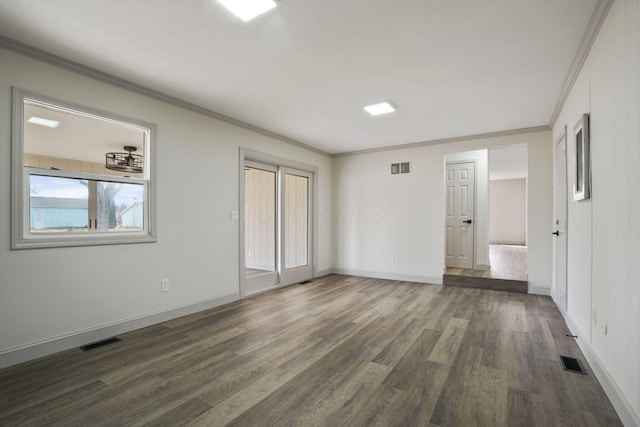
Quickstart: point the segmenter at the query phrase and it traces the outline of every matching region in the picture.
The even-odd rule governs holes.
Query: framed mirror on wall
[[[575,125],[573,134],[575,147],[574,156],[575,175],[574,178],[574,201],[586,200],[590,198],[590,155],[589,144],[590,140],[589,135],[589,114],[584,113]]]

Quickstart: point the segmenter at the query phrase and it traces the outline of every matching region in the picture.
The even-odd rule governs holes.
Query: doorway
[[[528,256],[527,233],[527,145],[514,145],[493,148],[489,149],[489,235],[491,276],[511,280],[527,281],[527,260]]]
[[[312,210],[313,203],[315,170],[310,167],[264,155],[260,155],[241,150],[240,197],[240,289],[242,297],[310,279],[314,276],[313,237],[314,224]]]
[[[527,270],[526,219],[527,205],[527,145],[514,145],[454,153],[447,153],[445,157],[445,208],[447,216],[445,276],[452,277],[493,279],[517,281],[526,293]],[[473,161],[475,168],[475,193],[473,217],[458,220],[472,220],[474,241],[473,263],[457,264],[449,261],[454,241],[450,224],[450,213],[455,213],[455,204],[463,193],[457,193],[449,184],[450,179],[455,178],[456,171],[449,168],[455,164],[462,164]],[[468,280],[454,280],[461,283]]]

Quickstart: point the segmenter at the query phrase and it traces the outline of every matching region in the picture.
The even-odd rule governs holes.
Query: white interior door
[[[567,220],[567,169],[566,146],[566,128],[561,136],[554,145],[554,222],[553,226],[554,230],[554,249],[553,276],[556,302],[562,310],[566,312],[567,308],[567,231],[568,227]]]
[[[475,165],[472,161],[468,163],[447,163],[446,168],[446,249],[445,265],[449,267],[467,269],[473,269],[474,251],[474,232],[475,174]]]
[[[312,183],[313,175],[310,173],[289,168],[280,168],[281,184],[281,267],[280,282],[284,285],[303,281],[313,277],[313,273],[311,253],[312,245],[312,208],[311,204],[313,187]]]

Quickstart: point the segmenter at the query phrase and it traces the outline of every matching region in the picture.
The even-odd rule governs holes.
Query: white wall
[[[551,283],[552,153],[551,132],[540,132],[360,154],[335,158],[334,166],[334,191],[336,247],[335,267],[338,272],[376,277],[404,279],[441,284],[444,269],[445,231],[444,184],[444,163],[446,154],[506,145],[527,144],[529,167],[528,212],[529,246],[528,261],[530,292],[549,293]],[[390,162],[411,161],[413,171],[409,174],[390,175]]]
[[[493,180],[489,181],[489,207],[490,205],[489,237],[490,243],[524,245],[526,244],[526,179],[515,179]]]
[[[148,319],[158,319],[171,310],[209,306],[239,298],[239,222],[231,221],[231,211],[239,209],[239,148],[243,147],[318,167],[318,269],[320,274],[330,271],[332,266],[331,220],[328,214],[332,205],[332,159],[298,147],[58,68],[0,48],[0,206],[0,367],[40,354],[79,344],[74,339],[80,332],[84,338],[101,339],[107,333],[142,324]],[[70,102],[120,114],[157,124],[157,182],[157,243],[73,248],[10,250],[10,157],[11,89],[12,85]],[[160,281],[170,277],[171,289],[166,293],[160,293]]]
[[[489,270],[489,172],[488,149],[477,150],[449,153],[445,154],[445,163],[456,162],[474,162],[476,178],[475,183],[474,230],[474,269]]]
[[[570,189],[568,207],[568,297],[567,320],[579,337],[578,341],[598,373],[600,379],[626,425],[640,425],[640,277],[637,271],[640,264],[640,221],[640,203],[638,186],[640,182],[640,33],[638,25],[640,4],[639,0],[619,0],[614,3],[559,117],[553,128],[554,141],[559,137],[564,126],[568,128],[569,187],[572,187],[575,168],[571,161],[575,152],[571,131],[582,113],[590,113],[591,133],[592,196],[589,201],[573,202]]]

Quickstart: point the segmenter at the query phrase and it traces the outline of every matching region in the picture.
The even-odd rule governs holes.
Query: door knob
[[[470,224],[472,223],[472,220],[470,219],[468,220],[464,220],[461,222],[465,223]]]
[[[552,232],[553,235],[559,236],[559,231],[554,231],[556,232]]]

